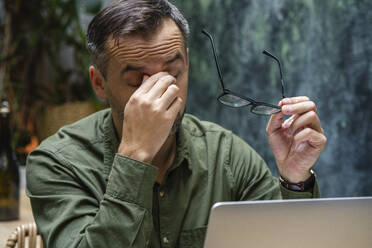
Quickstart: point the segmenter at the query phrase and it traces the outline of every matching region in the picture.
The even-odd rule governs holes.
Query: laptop
[[[212,207],[204,247],[209,248],[320,248],[372,248],[372,197],[361,197],[359,198],[338,198],[293,200],[230,202],[217,203]]]

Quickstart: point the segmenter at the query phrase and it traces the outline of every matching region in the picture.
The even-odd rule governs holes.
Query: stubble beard
[[[170,132],[169,135],[170,136],[175,135],[178,131],[181,125],[184,115],[185,110],[184,112],[183,110],[182,115],[180,112],[178,113],[176,118],[174,122]]]

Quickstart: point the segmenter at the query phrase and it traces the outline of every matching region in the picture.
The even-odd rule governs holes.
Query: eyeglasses
[[[233,92],[225,87],[220,68],[218,62],[214,44],[213,38],[206,30],[202,30],[202,33],[208,37],[211,43],[215,62],[216,64],[218,74],[222,88],[223,92],[218,98],[219,102],[230,107],[238,108],[239,107],[251,106],[251,112],[258,115],[269,115],[277,113],[281,111],[281,107],[268,103],[256,101],[248,97],[240,95],[240,94]],[[279,67],[281,82],[282,97],[285,98],[284,89],[284,83],[282,71],[281,66],[279,59],[267,51],[265,49],[262,53],[274,59],[278,63]]]

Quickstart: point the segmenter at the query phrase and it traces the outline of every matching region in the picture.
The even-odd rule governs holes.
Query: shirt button
[[[166,237],[163,238],[163,243],[166,244],[170,243],[169,242],[168,238]]]
[[[160,197],[163,197],[165,193],[163,192],[165,191],[160,191],[159,193]]]

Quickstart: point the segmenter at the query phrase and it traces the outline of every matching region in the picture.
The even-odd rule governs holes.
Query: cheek
[[[179,93],[179,97],[181,97],[182,98],[184,102],[186,102],[188,86],[188,73],[186,72],[179,76],[179,77],[176,84],[180,89]]]
[[[123,112],[124,109],[126,104],[133,93],[134,93],[135,89],[131,87],[126,87],[123,85],[118,84],[120,85],[114,88],[108,87],[106,87],[106,92],[110,106],[116,111],[119,112]]]

